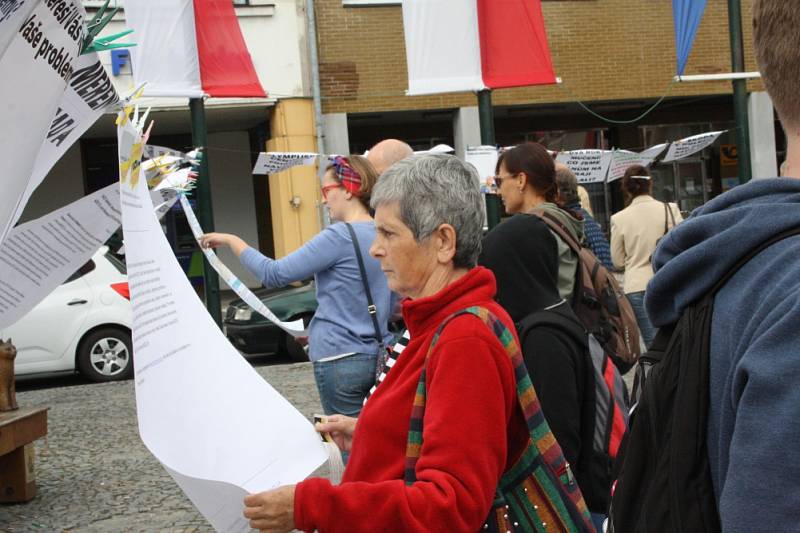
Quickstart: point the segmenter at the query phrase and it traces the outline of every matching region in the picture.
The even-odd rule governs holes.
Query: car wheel
[[[133,362],[132,345],[130,333],[122,329],[110,327],[106,327],[94,331],[84,338],[79,346],[77,356],[77,366],[80,373],[90,380],[97,382],[103,382],[127,379],[133,375]]]
[[[298,342],[292,336],[287,333],[284,333],[281,348],[282,353],[286,354],[293,362],[305,362],[309,361],[308,355],[305,347]],[[294,320],[301,318],[305,327],[307,328],[314,314],[307,314],[291,319]]]

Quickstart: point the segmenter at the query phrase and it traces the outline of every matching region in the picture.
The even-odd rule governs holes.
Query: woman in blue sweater
[[[266,257],[235,235],[219,233],[205,234],[201,240],[202,247],[228,246],[238,256],[242,264],[267,287],[278,287],[314,276],[318,308],[310,324],[309,351],[323,408],[326,414],[358,415],[365,397],[374,383],[379,348],[370,314],[353,241],[347,223],[354,230],[362,256],[383,342],[388,345],[392,339],[387,327],[394,301],[378,261],[369,255],[369,249],[375,237],[374,223],[368,206],[372,189],[377,180],[377,174],[365,157],[336,157],[328,168],[323,181],[322,196],[332,219],[338,222],[327,227],[298,250],[278,260]]]

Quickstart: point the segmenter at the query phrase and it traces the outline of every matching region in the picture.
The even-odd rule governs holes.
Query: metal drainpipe
[[[317,145],[317,152],[320,154],[326,154],[325,147],[322,120],[323,122],[321,99],[321,93],[319,73],[319,65],[317,41],[316,22],[314,4],[314,0],[306,0],[307,32],[311,73],[312,91],[314,110],[315,129]],[[329,225],[329,217],[327,211],[320,204],[317,209],[319,218],[320,228]],[[319,171],[320,185],[322,185],[322,178],[324,174]],[[318,162],[322,166],[323,162]]]

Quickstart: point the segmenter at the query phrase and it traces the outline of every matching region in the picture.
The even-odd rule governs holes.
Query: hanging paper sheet
[[[600,183],[605,182],[606,178],[612,158],[612,151],[608,150],[590,149],[576,150],[558,153],[556,160],[570,168],[575,175],[579,183],[583,184],[588,183]]]
[[[305,152],[260,152],[252,173],[258,175],[273,174],[296,166],[313,165],[316,161],[319,155],[315,153]]]
[[[724,131],[717,131],[697,135],[685,138],[672,143],[663,161],[668,162],[685,158],[698,152],[713,144]]]
[[[492,146],[481,146],[479,147],[468,147],[465,154],[465,162],[473,165],[478,172],[480,180],[482,192],[486,193],[494,190],[494,181],[493,179],[499,155],[496,147]]]
[[[305,329],[302,319],[290,322],[283,322],[263,304],[261,300],[247,288],[245,284],[238,279],[218,257],[212,249],[200,247],[212,267],[232,290],[253,309],[282,329],[295,337],[307,337],[309,332]],[[194,236],[198,243],[203,232],[189,202],[185,196],[181,195],[180,202]]]
[[[668,145],[668,143],[658,145],[654,146],[640,153],[624,150],[614,150],[608,174],[607,182],[611,182],[623,177],[626,170],[629,166],[638,165],[648,167],[652,164],[656,157],[661,154]]]
[[[187,279],[149,206],[147,189],[139,166],[131,155],[141,151],[141,139],[128,120],[122,120],[118,136],[120,144],[122,213],[133,316],[133,347],[136,358],[135,381],[138,427],[142,441],[217,531],[250,532],[249,521],[243,517],[244,497],[248,494],[299,482],[327,460],[327,453],[320,438],[309,421],[269,385],[231,345],[214,322]]]
[[[91,258],[94,254],[121,225],[120,196],[118,183],[114,183],[36,220],[27,222],[12,229],[0,247],[0,329],[17,322]],[[158,218],[164,215],[178,199],[175,189],[164,188],[158,191],[151,191],[151,202]]]
[[[12,224],[16,223],[23,213],[25,206],[33,193],[44,180],[48,173],[67,151],[105,112],[119,101],[118,95],[105,69],[102,65],[97,54],[93,53],[78,56],[74,64],[74,70],[67,87],[62,95],[45,137],[37,154],[32,174],[12,219]]]
[[[0,138],[0,159],[3,165],[3,193],[0,197],[0,244],[13,225],[15,214],[19,211],[37,161],[37,155],[48,134],[70,77],[84,37],[84,10],[79,0],[70,0],[63,2],[37,2],[26,18],[18,20],[22,7],[3,21],[1,38],[8,41],[0,57]],[[8,38],[8,28],[14,28],[13,37]]]

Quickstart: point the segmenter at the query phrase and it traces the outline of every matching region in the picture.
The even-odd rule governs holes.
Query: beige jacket
[[[648,195],[635,197],[629,206],[611,217],[611,252],[614,266],[625,270],[624,290],[625,294],[644,291],[653,274],[650,259],[655,249],[657,242],[665,233],[665,217],[666,213],[664,203]],[[670,207],[676,224],[683,220],[676,204],[670,203]],[[667,216],[669,229],[673,228],[672,219]]]

